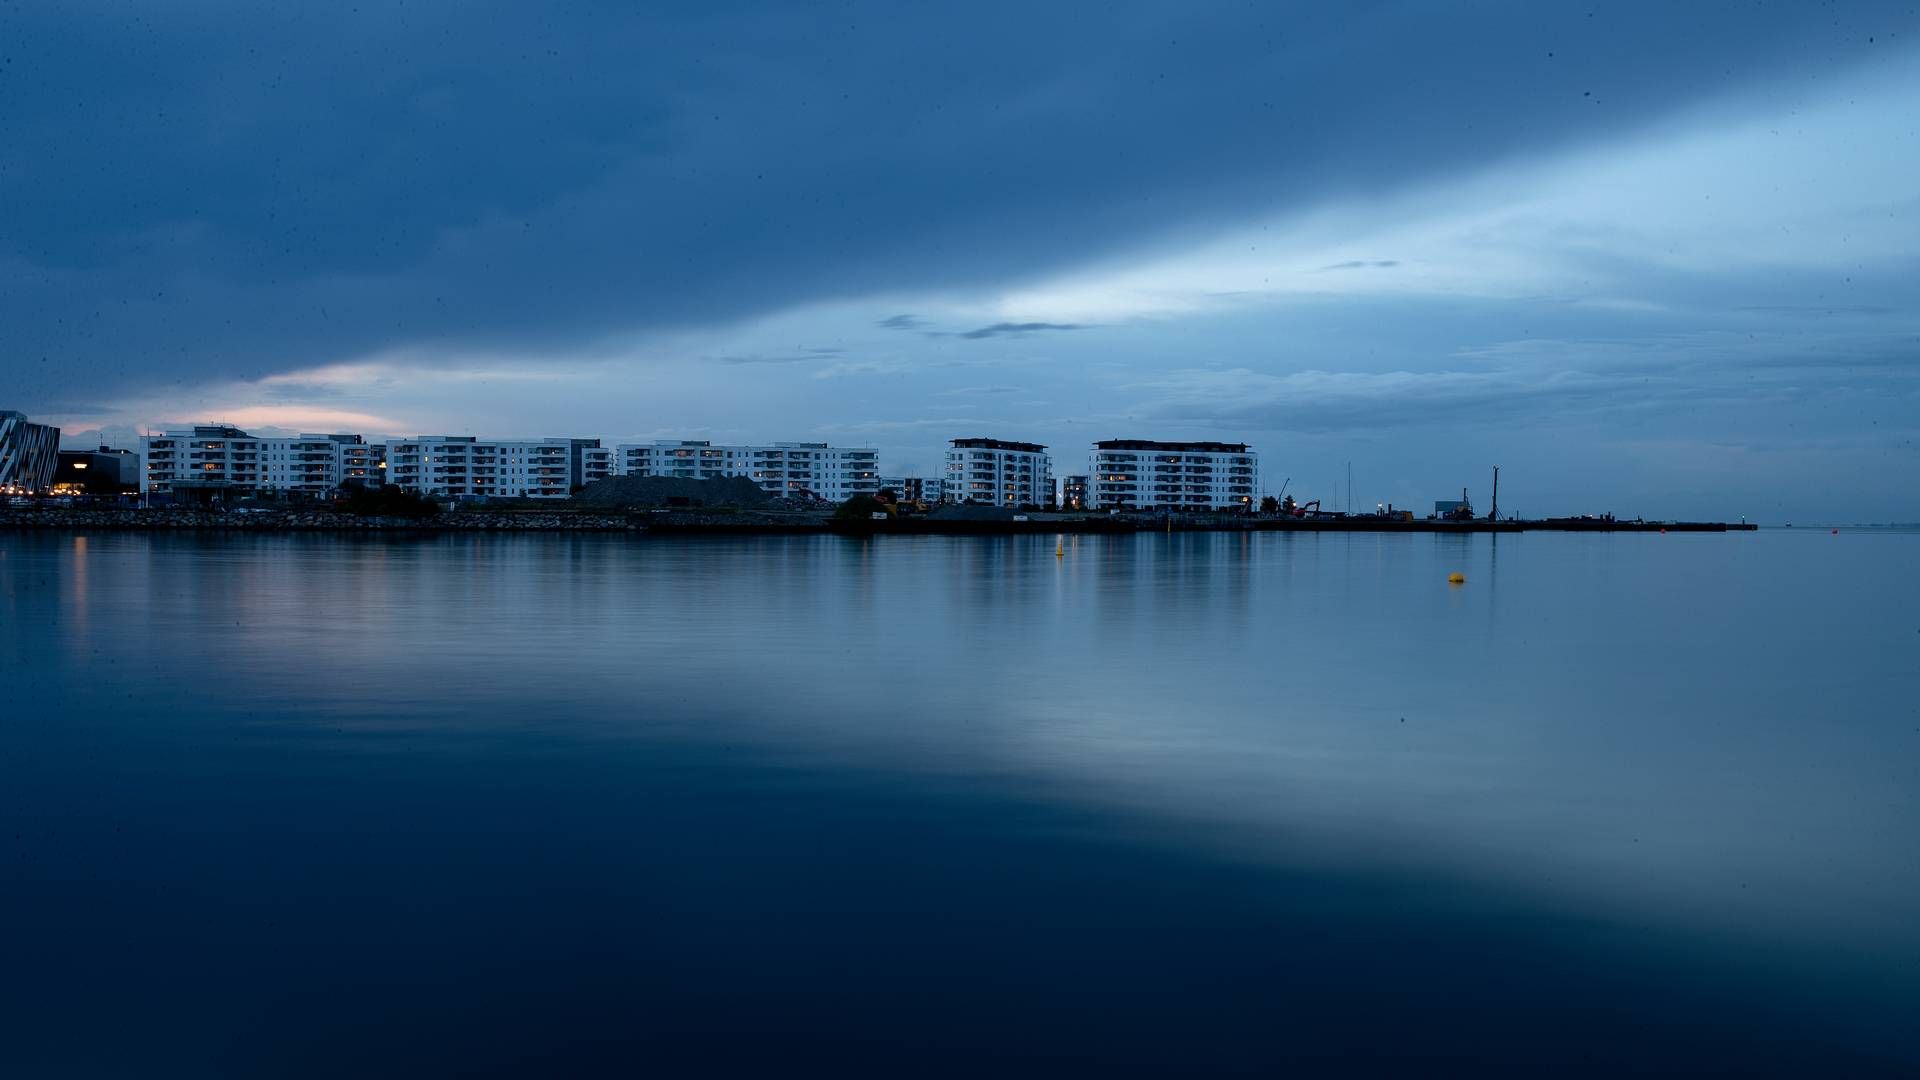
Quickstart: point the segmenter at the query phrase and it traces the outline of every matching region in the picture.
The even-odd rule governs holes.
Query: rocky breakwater
[[[631,531],[643,527],[634,518],[621,513],[539,512],[451,512],[423,518],[353,515],[325,509],[271,509],[223,512],[176,508],[150,509],[36,507],[28,509],[0,509],[0,529],[37,529],[71,531],[110,530],[225,530],[256,531]]]

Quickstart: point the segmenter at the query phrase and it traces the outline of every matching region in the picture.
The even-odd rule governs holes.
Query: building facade
[[[418,495],[455,499],[525,497],[543,499],[566,499],[581,481],[573,462],[591,447],[576,447],[575,443],[598,441],[555,438],[532,440],[493,440],[467,436],[421,436],[386,444],[387,482]]]
[[[880,488],[893,491],[902,503],[923,502],[929,504],[936,504],[943,501],[944,481],[940,478],[908,477],[883,478],[878,481]]]
[[[46,492],[52,487],[58,464],[60,429],[50,425],[31,423],[23,412],[0,410],[0,494],[37,494]]]
[[[1257,456],[1247,444],[1204,442],[1165,442],[1146,440],[1110,440],[1095,443],[1091,453],[1092,505],[1100,509],[1185,510],[1253,509],[1257,494]]]
[[[139,454],[123,449],[112,449],[103,445],[96,450],[58,451],[58,462],[51,491],[57,495],[115,496],[137,494],[140,489],[141,473]]]
[[[355,434],[303,434],[291,437],[259,438],[233,426],[216,424],[173,429],[143,438],[146,489],[153,495],[167,496],[185,493],[246,495],[261,492],[290,492],[322,497],[347,483],[380,485],[379,449]]]
[[[381,482],[375,448],[357,434],[303,434],[290,438],[263,438],[259,440],[260,489],[295,492],[318,496],[329,494],[349,481],[361,486],[378,487]]]
[[[1060,505],[1065,510],[1082,510],[1091,508],[1089,476],[1084,475],[1066,476],[1062,481]]]
[[[945,501],[984,503],[1012,507],[1053,505],[1054,489],[1050,458],[1044,445],[985,438],[952,439],[946,456]]]
[[[584,485],[608,478],[615,474],[615,453],[613,449],[599,446],[599,440],[575,440],[591,442],[592,445],[579,448],[580,461],[578,465],[578,483]]]
[[[256,490],[260,483],[260,441],[235,426],[214,424],[174,429],[142,437],[145,466],[145,488],[153,496],[176,497],[191,493],[210,496],[226,494],[243,495]]]
[[[876,448],[837,448],[826,443],[777,443],[766,445],[715,445],[708,441],[682,440],[620,445],[614,454],[619,475],[714,479],[733,476],[749,478],[770,495],[813,496],[837,503],[858,494],[874,495],[880,488]]]

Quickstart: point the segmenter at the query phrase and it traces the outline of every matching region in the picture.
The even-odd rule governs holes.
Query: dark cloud
[[[1068,331],[1082,329],[1081,324],[1039,322],[1003,322],[951,335],[970,340],[978,340],[1005,335],[1021,335],[1046,331]]]
[[[968,287],[1019,279],[1284,207],[1358,195],[1622,131],[1757,84],[1791,90],[1872,55],[1867,36],[1920,31],[1912,6],[1632,2],[1578,7],[1521,0],[1461,7],[1377,2],[1213,8],[1140,2],[1093,6],[987,2],[933,10],[855,1],[832,10],[730,2],[583,8],[426,3],[317,11],[300,5],[179,3],[129,10],[29,0],[0,8],[0,324],[0,370],[11,394],[41,408],[82,371],[95,393],[213,376],[251,378],[404,346],[548,352],[636,331],[715,323],[811,301],[911,288]]]
[[[1332,271],[1371,268],[1391,268],[1399,265],[1398,260],[1380,260],[1370,261],[1354,260],[1326,266],[1319,268],[1323,271]]]
[[[42,413],[66,416],[101,417],[115,415],[119,410],[111,406],[54,399],[39,407]]]
[[[1156,420],[1240,429],[1279,430],[1312,433],[1399,432],[1422,428],[1465,430],[1552,428],[1597,418],[1616,423],[1656,416],[1696,420],[1730,408],[1768,405],[1806,421],[1834,403],[1881,408],[1900,402],[1920,403],[1920,376],[1909,335],[1829,341],[1708,335],[1637,341],[1519,341],[1472,351],[1465,359],[1498,361],[1468,370],[1337,372],[1314,370],[1277,374],[1238,369],[1173,371],[1133,388],[1151,396],[1137,411]]]
[[[898,314],[879,321],[874,324],[880,328],[894,330],[910,330],[919,329],[929,325],[926,321],[910,314]]]
[[[260,394],[264,399],[272,401],[291,401],[308,402],[344,397],[341,387],[335,385],[297,380],[276,380],[260,385]]]

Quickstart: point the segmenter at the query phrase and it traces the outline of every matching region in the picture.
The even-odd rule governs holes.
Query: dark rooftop
[[[1097,442],[1094,447],[1098,450],[1126,450],[1168,452],[1214,453],[1249,453],[1249,445],[1244,443],[1204,442],[1176,442],[1145,440],[1116,439]]]
[[[989,449],[1019,451],[1037,453],[1044,453],[1047,447],[1040,444],[985,438],[963,438],[950,440],[953,448]]]

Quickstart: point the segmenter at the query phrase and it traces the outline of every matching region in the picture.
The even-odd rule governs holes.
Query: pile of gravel
[[[586,485],[572,500],[576,505],[629,508],[674,507],[757,507],[768,501],[769,496],[753,481],[742,476],[707,480],[667,477],[613,477]]]

